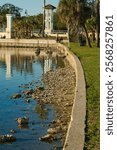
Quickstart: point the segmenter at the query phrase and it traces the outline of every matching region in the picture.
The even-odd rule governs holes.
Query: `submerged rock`
[[[24,125],[28,124],[29,118],[25,117],[20,117],[22,118],[18,118],[17,121],[19,125]]]
[[[26,99],[25,101],[26,103],[30,103],[30,99]]]
[[[23,92],[25,95],[29,95],[33,93],[34,92],[33,89],[29,89],[31,90],[27,90]]]
[[[28,124],[18,124],[18,128],[21,129],[29,129],[29,128]]]
[[[17,132],[13,129],[12,129],[9,131],[13,134]]]
[[[12,136],[14,135],[8,134],[6,135],[0,135],[0,143],[6,143],[15,142],[16,141],[16,137]]]
[[[50,128],[47,130],[48,134],[56,134],[58,132],[56,128]]]
[[[45,90],[44,89],[44,88],[45,87],[41,86],[37,88],[41,91]]]
[[[11,97],[14,99],[20,98],[21,96],[21,94],[17,93],[16,93]]]
[[[50,142],[52,142],[54,140],[54,136],[52,134],[48,134],[38,139],[41,141]]]

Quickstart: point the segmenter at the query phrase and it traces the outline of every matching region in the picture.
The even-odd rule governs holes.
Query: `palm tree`
[[[89,47],[91,47],[90,38],[89,40],[87,29],[85,23],[86,25],[86,21],[90,16],[90,11],[91,11],[89,7],[86,4],[85,0],[60,0],[58,7],[58,12],[61,19],[61,22],[62,20],[65,24],[66,22],[66,25],[68,29],[68,30],[74,27],[77,28],[78,31],[78,27],[83,27],[86,34],[87,39]]]
[[[69,38],[70,34],[70,30],[72,25],[73,25],[74,19],[74,11],[73,13],[74,8],[75,0],[62,0],[59,2],[58,9],[59,10],[57,10],[61,21],[66,24],[66,25],[68,32],[68,47],[70,47],[70,36]]]
[[[78,2],[77,0],[77,4],[78,18],[78,22],[79,26],[83,27],[86,35],[87,40],[89,47],[92,47],[91,44],[90,40],[88,36],[88,30],[87,32],[86,22],[89,17],[90,19],[91,11],[90,7],[87,6],[85,0],[79,0]]]

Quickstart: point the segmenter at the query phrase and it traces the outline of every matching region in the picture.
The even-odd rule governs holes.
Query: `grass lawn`
[[[87,98],[87,106],[86,113],[87,111],[86,119],[85,144],[84,150],[99,150],[100,148],[100,142],[99,144],[100,138],[100,49],[93,45],[92,49],[87,46],[79,46],[78,43],[71,43],[71,51],[77,55],[80,60],[84,70],[86,82],[86,89],[87,95],[86,100]]]

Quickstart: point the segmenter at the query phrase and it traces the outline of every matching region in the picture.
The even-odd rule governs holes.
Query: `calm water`
[[[45,55],[43,51],[39,56],[36,56],[33,49],[13,49],[11,48],[7,49],[3,48],[5,49],[0,49],[0,135],[9,134],[11,129],[17,130],[14,136],[18,139],[14,142],[9,144],[0,144],[0,150],[50,150],[55,148],[52,148],[56,145],[60,146],[62,144],[58,141],[55,141],[57,142],[51,144],[44,142],[39,141],[39,137],[41,137],[46,134],[47,134],[48,124],[55,118],[55,114],[54,109],[50,106],[46,105],[44,108],[40,108],[36,101],[35,101],[30,98],[30,103],[26,103],[25,101],[26,97],[23,97],[15,100],[11,99],[11,96],[15,93],[21,93],[26,90],[29,89],[33,89],[36,87],[34,86],[42,85],[41,79],[43,74],[50,70],[62,65],[61,60],[57,59],[56,58],[56,53],[53,53],[51,57],[49,57],[46,53]],[[18,127],[18,125],[15,118],[21,117],[25,116],[29,117],[29,122],[28,126],[24,128]]]

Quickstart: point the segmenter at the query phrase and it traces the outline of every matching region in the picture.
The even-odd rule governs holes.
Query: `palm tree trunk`
[[[90,40],[88,36],[87,28],[86,27],[84,23],[83,27],[85,31],[88,44],[90,48],[92,47],[91,44]]]

